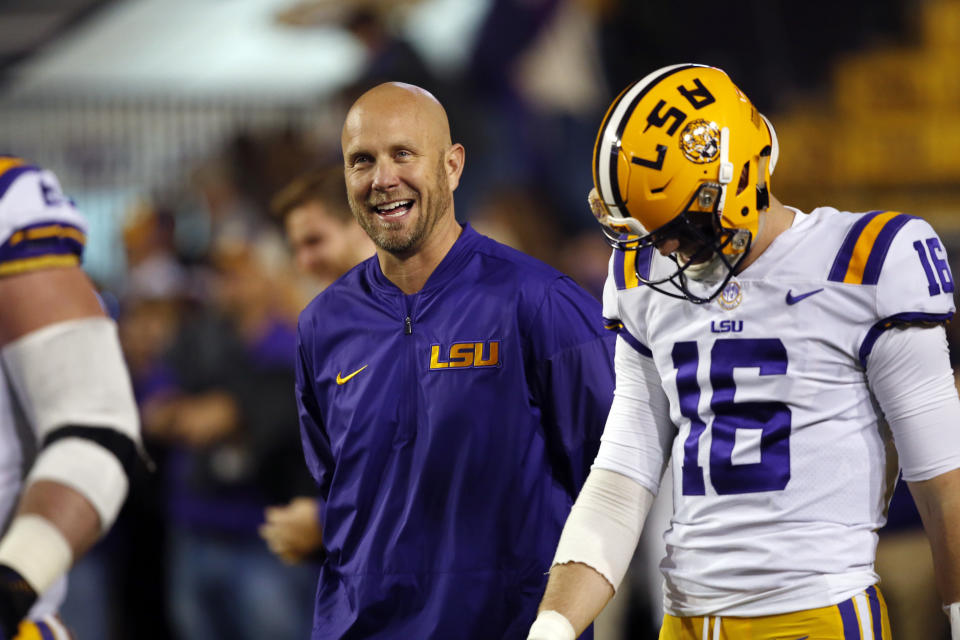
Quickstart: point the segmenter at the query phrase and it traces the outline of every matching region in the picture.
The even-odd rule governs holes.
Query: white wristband
[[[553,610],[541,611],[538,615],[530,629],[527,640],[575,640],[576,633],[574,628],[567,618],[558,612]]]
[[[42,594],[57,579],[68,571],[73,562],[73,552],[68,542],[58,528],[45,518],[35,514],[24,514],[16,517],[11,524],[0,545],[0,564],[5,564],[18,572],[38,594]]]
[[[944,611],[950,619],[951,631],[951,636],[952,640],[960,640],[960,602],[956,602],[943,607]]]

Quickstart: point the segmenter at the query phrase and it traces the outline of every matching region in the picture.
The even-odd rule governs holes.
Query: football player
[[[113,321],[106,316],[91,283],[79,266],[85,239],[85,223],[51,172],[9,156],[0,156],[0,376],[0,512],[6,531],[0,543],[0,639],[67,638],[69,634],[54,615],[65,592],[64,573],[112,524],[125,498],[129,471],[141,452],[138,413]],[[20,428],[20,414],[29,425]]]
[[[911,489],[931,543],[939,589],[957,639],[960,630],[960,406],[951,371],[943,323],[952,316],[954,283],[940,238],[924,220],[897,211],[845,212],[824,206],[807,213],[782,205],[769,192],[779,148],[773,127],[721,69],[685,63],[660,69],[627,88],[608,109],[595,145],[590,206],[614,248],[603,300],[609,328],[617,331],[616,392],[597,459],[565,525],[531,639],[573,639],[612,597],[626,570],[667,460],[672,457],[675,514],[665,535],[663,639],[887,639],[890,627],[873,564],[877,539],[898,467]]]

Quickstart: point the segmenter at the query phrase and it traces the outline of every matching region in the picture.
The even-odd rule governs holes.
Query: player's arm
[[[114,324],[104,313],[91,284],[79,266],[36,270],[0,278],[0,359],[37,439],[38,455],[28,477],[14,518],[0,543],[0,624],[9,638],[38,595],[68,570],[74,559],[86,551],[112,523],[126,495],[128,483],[127,471],[138,455],[139,427],[136,407]]]
[[[615,361],[617,386],[597,459],[563,529],[538,617],[530,631],[529,640],[571,640],[579,635],[595,618],[614,594],[627,571],[666,462],[675,429],[669,418],[668,401],[660,385],[660,379],[652,359],[622,338],[617,338]]]
[[[877,341],[867,361],[868,380],[891,428],[905,479],[917,504],[932,550],[939,593],[946,604],[956,603],[952,622],[954,637],[960,639],[960,425],[960,404],[950,363],[945,332],[941,326],[913,326],[888,329]]]
[[[945,611],[949,614],[954,639],[960,640],[960,469],[954,469],[928,480],[908,483],[919,512],[931,547],[938,590],[945,605]]]

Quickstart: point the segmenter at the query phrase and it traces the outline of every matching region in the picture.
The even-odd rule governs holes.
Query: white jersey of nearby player
[[[895,477],[888,468],[885,428],[867,383],[865,367],[873,345],[884,330],[898,323],[943,322],[953,314],[953,281],[939,237],[924,220],[895,212],[848,213],[824,207],[807,214],[797,212],[793,226],[779,236],[755,262],[729,282],[717,300],[701,305],[666,296],[638,283],[636,269],[648,276],[676,266],[653,249],[614,253],[604,297],[604,314],[636,350],[654,360],[677,433],[672,443],[674,515],[665,537],[667,556],[661,566],[665,579],[665,610],[675,615],[760,616],[837,604],[877,581],[873,566],[876,544]],[[660,469],[644,469],[639,461],[633,469],[613,468],[656,490]],[[650,429],[653,425],[631,425],[631,429]]]
[[[0,277],[53,267],[79,265],[85,239],[86,223],[67,198],[62,195],[59,184],[54,174],[13,157],[0,156]],[[23,478],[38,446],[34,433],[29,426],[17,420],[12,392],[4,374],[0,368],[0,517],[5,528],[19,497]],[[30,614],[37,616],[53,612],[65,594],[65,581],[61,578],[38,602]]]

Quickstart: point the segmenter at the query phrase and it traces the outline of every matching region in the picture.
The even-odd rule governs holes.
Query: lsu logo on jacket
[[[430,370],[461,368],[475,368],[500,366],[499,350],[500,340],[490,340],[489,341],[467,342],[455,342],[448,349],[439,344],[432,344],[430,354]]]

